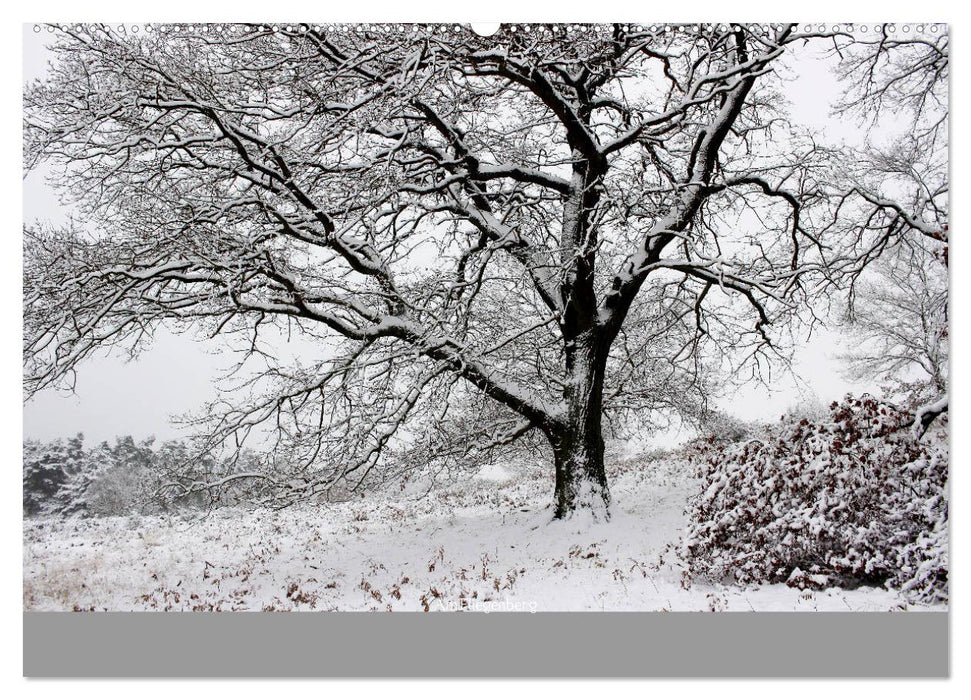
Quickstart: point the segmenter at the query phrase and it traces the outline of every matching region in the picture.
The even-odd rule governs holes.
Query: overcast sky
[[[75,394],[47,390],[24,405],[24,435],[28,438],[51,439],[83,432],[88,444],[127,434],[142,437],[153,435],[162,440],[183,434],[168,421],[171,416],[192,412],[215,395],[214,383],[221,371],[229,366],[230,358],[215,355],[219,345],[160,331],[153,346],[134,361],[126,363],[120,355],[104,355],[85,364],[78,375]],[[759,385],[746,386],[725,402],[732,414],[745,419],[774,419],[800,401],[829,401],[840,398],[848,391],[858,392],[875,387],[849,384],[840,373],[842,366],[834,356],[845,350],[842,336],[832,331],[821,333],[798,348],[795,369],[800,378],[778,377],[771,392]],[[817,130],[825,140],[859,141],[861,133],[854,125],[829,117],[830,99],[838,93],[836,81],[822,61],[807,60],[799,62],[797,76],[787,93],[792,103],[792,118]],[[24,220],[63,221],[66,212],[44,180],[43,173],[35,172],[24,178]],[[44,45],[51,39],[46,31],[35,33],[32,25],[24,25],[24,80],[43,76],[50,55]]]

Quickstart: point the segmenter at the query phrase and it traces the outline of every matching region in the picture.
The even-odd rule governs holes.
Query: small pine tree
[[[60,499],[62,489],[69,477],[66,468],[68,461],[68,450],[62,441],[58,440],[50,443],[43,443],[36,441],[29,441],[24,444],[23,463],[23,506],[25,516],[47,515],[58,511],[61,504]]]
[[[111,449],[107,442],[103,442],[98,446],[84,454],[81,468],[69,476],[68,480],[63,488],[63,506],[60,512],[64,515],[79,514],[85,515],[92,514],[92,502],[95,491],[94,485],[104,478],[115,465]]]

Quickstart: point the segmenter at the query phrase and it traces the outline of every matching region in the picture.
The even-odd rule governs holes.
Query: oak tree
[[[106,26],[60,26],[47,76],[24,89],[26,167],[43,168],[74,210],[78,224],[64,231],[33,227],[25,230],[25,379],[29,393],[69,379],[79,363],[100,347],[118,345],[137,350],[160,324],[245,340],[246,355],[260,367],[238,392],[216,402],[207,413],[213,440],[234,440],[268,425],[301,468],[277,484],[293,499],[360,482],[405,445],[427,457],[528,439],[543,445],[555,472],[554,518],[586,508],[607,517],[609,496],[604,460],[604,425],[652,411],[702,411],[706,385],[725,364],[758,367],[785,348],[786,321],[879,253],[879,238],[899,236],[908,218],[866,190],[834,182],[835,151],[819,145],[787,117],[784,74],[798,69],[800,52],[814,42],[846,42],[841,33],[806,31],[796,25],[512,26],[487,39],[455,25],[287,26],[161,26],[135,34]],[[261,338],[275,331],[320,348],[324,357],[292,366],[269,352]],[[865,218],[875,205],[885,218]]]

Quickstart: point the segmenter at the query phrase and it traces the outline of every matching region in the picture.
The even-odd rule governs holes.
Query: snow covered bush
[[[716,441],[739,441],[749,438],[758,425],[743,420],[723,411],[709,410],[699,423],[697,432],[701,439],[700,444],[709,444]]]
[[[689,527],[683,543],[683,554],[693,574],[712,579],[732,579],[741,583],[785,582],[800,587],[883,585],[898,587],[924,602],[947,600],[948,560],[948,453],[946,423],[939,422],[921,438],[911,427],[914,415],[868,396],[832,404],[829,420],[814,422],[804,418],[767,428],[763,438],[733,443],[712,442],[695,450],[693,458],[703,487],[688,505]]]
[[[88,486],[79,498],[81,507],[90,515],[101,516],[116,516],[139,512],[153,512],[159,506],[153,494],[158,489],[158,474],[154,467],[155,458],[152,448],[153,438],[137,443],[129,436],[117,439],[115,445],[110,447],[105,444],[92,452],[88,473]]]

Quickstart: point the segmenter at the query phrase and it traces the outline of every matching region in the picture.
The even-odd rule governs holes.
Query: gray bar
[[[942,612],[847,613],[301,613],[24,613],[24,676],[32,677],[726,677],[945,677],[949,674],[948,613]]]

